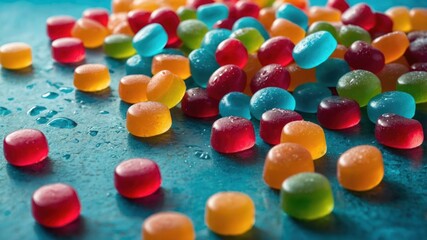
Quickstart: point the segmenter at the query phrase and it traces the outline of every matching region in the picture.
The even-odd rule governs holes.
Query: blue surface
[[[325,175],[331,181],[336,207],[330,216],[313,222],[304,222],[293,220],[280,212],[278,192],[269,189],[263,182],[261,177],[264,157],[270,147],[258,138],[256,147],[243,153],[225,156],[217,153],[209,147],[210,127],[214,120],[196,120],[184,116],[178,108],[171,109],[174,122],[171,131],[155,138],[139,139],[130,136],[125,129],[125,113],[128,105],[120,102],[117,91],[118,80],[125,74],[125,61],[116,61],[105,57],[100,50],[88,50],[87,63],[105,63],[111,70],[112,82],[111,89],[98,94],[87,94],[70,90],[74,66],[64,66],[52,62],[44,24],[47,17],[59,14],[68,14],[78,17],[85,8],[92,6],[109,7],[109,1],[81,0],[73,2],[35,0],[30,2],[24,1],[0,1],[0,44],[13,41],[24,41],[33,46],[34,65],[30,71],[12,72],[0,68],[0,132],[2,137],[7,133],[20,128],[37,128],[46,133],[50,147],[49,160],[39,165],[23,169],[10,166],[0,156],[0,239],[51,239],[68,237],[78,239],[140,239],[141,224],[146,217],[155,212],[169,210],[182,212],[193,218],[198,239],[221,239],[204,226],[204,205],[209,196],[219,191],[232,190],[245,192],[254,200],[257,211],[255,228],[243,236],[229,239],[311,239],[315,238],[358,239],[421,239],[427,235],[427,144],[413,150],[401,151],[379,146],[384,155],[385,163],[385,179],[378,187],[369,192],[357,193],[347,191],[338,186],[336,175],[336,160],[346,149],[359,144],[372,144],[378,146],[373,135],[374,126],[366,117],[366,108],[362,109],[364,116],[361,124],[349,130],[337,132],[327,131],[328,154],[315,162],[316,171]],[[82,214],[79,220],[66,228],[54,230],[44,228],[35,223],[30,212],[30,201],[33,191],[42,185],[60,181],[76,187],[82,203]],[[135,201],[126,200],[117,194],[113,185],[113,170],[118,163],[132,157],[145,157],[153,159],[160,165],[163,176],[162,190],[150,197]],[[61,117],[70,118],[78,124],[75,128],[62,129],[44,124],[38,124],[38,117],[49,121]],[[427,1],[411,0],[393,1],[372,1],[378,10],[383,10],[394,4],[402,4],[427,7]],[[425,132],[427,124],[427,106],[417,106],[425,110],[417,112],[415,118],[423,122]],[[51,92],[58,93],[57,98],[43,98],[42,95]],[[44,111],[40,108],[30,114],[26,112],[36,105],[46,107]],[[306,119],[315,121],[315,114],[303,114]],[[258,122],[254,120],[255,126],[258,131]]]

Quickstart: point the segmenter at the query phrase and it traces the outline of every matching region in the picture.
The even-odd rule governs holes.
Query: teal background
[[[110,2],[90,0],[60,1],[31,0],[27,1],[0,1],[0,44],[15,41],[27,42],[33,47],[33,68],[27,71],[16,72],[0,69],[0,126],[1,137],[12,131],[22,128],[34,128],[42,130],[49,140],[50,152],[48,160],[29,168],[16,168],[6,163],[2,155],[0,162],[0,239],[54,239],[63,238],[86,239],[140,239],[142,221],[148,216],[156,212],[170,210],[181,212],[191,217],[194,223],[198,239],[222,239],[207,229],[204,223],[204,205],[209,196],[219,191],[241,191],[249,195],[254,200],[257,210],[255,227],[245,235],[232,239],[421,239],[427,235],[427,171],[426,142],[421,147],[408,151],[395,150],[377,145],[373,133],[374,125],[366,118],[366,109],[362,109],[364,115],[360,125],[349,130],[336,132],[326,131],[328,146],[328,154],[315,162],[316,171],[327,176],[332,185],[335,201],[335,208],[332,214],[319,220],[308,222],[297,221],[282,214],[279,208],[279,195],[264,184],[261,178],[264,158],[270,147],[258,137],[256,146],[252,149],[238,154],[220,155],[209,147],[210,127],[215,119],[203,120],[192,119],[184,116],[179,108],[172,109],[173,128],[163,135],[148,139],[137,139],[128,134],[125,127],[125,115],[128,105],[121,102],[117,92],[118,81],[125,74],[123,61],[116,61],[106,57],[100,49],[87,51],[87,63],[105,63],[111,70],[112,83],[110,90],[95,94],[88,94],[77,91],[66,92],[60,87],[72,87],[73,66],[64,66],[53,62],[50,55],[50,43],[45,34],[45,21],[49,16],[63,14],[79,17],[84,9],[90,7],[109,7]],[[339,155],[351,147],[360,144],[371,144],[379,147],[383,153],[385,165],[385,177],[382,183],[371,191],[359,193],[346,191],[338,185],[336,177],[336,162]],[[30,204],[31,195],[40,185],[61,182],[74,186],[80,197],[82,205],[82,214],[79,220],[64,228],[58,229],[48,229],[36,224],[31,215]],[[145,157],[156,161],[160,166],[163,177],[162,189],[152,196],[138,200],[127,200],[118,195],[113,186],[113,169],[121,161],[134,157]],[[67,117],[79,124],[73,129],[61,129],[37,123],[36,118],[45,116],[52,109],[59,113],[53,117]],[[392,1],[369,1],[375,10],[383,11],[394,5],[420,6],[427,7],[426,0],[396,0]],[[36,104],[48,108],[36,116],[31,116],[26,112]],[[419,105],[416,117],[427,127],[427,110],[421,111]],[[46,91],[60,94],[56,99],[50,99],[41,97]],[[304,114],[305,119],[315,121],[315,114]],[[316,6],[326,1],[311,1]],[[253,120],[257,131],[258,122]]]

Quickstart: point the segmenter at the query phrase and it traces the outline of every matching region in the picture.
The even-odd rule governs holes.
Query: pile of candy
[[[126,124],[129,133],[138,137],[152,137],[168,131],[172,124],[170,109],[179,105],[184,114],[196,118],[223,117],[214,122],[211,132],[211,148],[225,154],[240,152],[252,148],[255,144],[256,135],[251,117],[260,121],[259,135],[267,144],[276,145],[267,153],[262,177],[268,186],[281,191],[281,205],[284,212],[297,219],[316,219],[327,215],[333,210],[334,200],[328,179],[315,172],[313,161],[327,154],[327,143],[323,127],[332,130],[347,129],[359,124],[365,105],[369,120],[375,124],[375,137],[380,144],[396,149],[414,149],[424,142],[423,125],[413,118],[418,104],[427,102],[427,9],[395,7],[383,13],[375,12],[366,4],[358,4],[350,7],[345,0],[329,0],[326,7],[309,7],[308,0],[268,0],[236,1],[192,0],[187,1],[113,0],[111,15],[104,9],[87,9],[80,20],[67,16],[55,16],[47,19],[47,33],[52,43],[52,58],[61,64],[80,64],[85,58],[85,48],[103,47],[106,56],[117,59],[126,59],[126,75],[119,81],[118,92],[122,101],[132,104],[127,111]],[[210,197],[206,202],[205,221],[209,229],[221,235],[239,235],[251,229],[255,221],[255,205],[247,195],[239,192],[220,192]],[[376,147],[364,145],[354,147],[342,154],[337,163],[337,178],[342,187],[354,191],[368,191],[380,183],[384,175],[382,154]],[[67,224],[79,217],[80,205],[75,189],[65,184],[54,184],[41,187],[33,194],[32,207],[35,220],[46,227],[59,227]],[[147,159],[130,159],[119,164],[114,171],[115,188],[125,198],[141,198],[153,193],[161,186],[161,172],[155,162]],[[46,137],[38,130],[24,129],[8,134],[4,140],[5,159],[13,166],[25,166],[42,161],[49,154]],[[195,233],[191,219],[179,213],[168,212],[155,214],[144,221],[142,232],[144,239],[195,239]],[[84,64],[75,68],[73,85],[82,92],[98,92],[110,86],[110,75],[107,67],[100,64]],[[13,70],[31,66],[31,48],[23,43],[11,43],[0,47],[0,60],[3,68]],[[316,113],[320,125],[307,121],[294,110],[306,113]],[[194,81],[199,87],[187,89],[185,81]]]

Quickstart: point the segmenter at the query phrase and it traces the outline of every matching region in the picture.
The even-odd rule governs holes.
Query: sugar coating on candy
[[[254,128],[252,122],[244,118],[232,116],[228,117],[224,117],[216,120],[212,126],[210,142],[213,149],[221,153],[234,153],[243,151],[252,148],[255,144],[255,133]]]
[[[271,64],[263,67],[257,71],[255,75],[251,79],[250,83],[251,93],[255,93],[261,89],[268,87],[276,87],[284,89],[288,88],[290,84],[290,75],[286,68],[278,64]]]
[[[297,219],[308,220],[314,220],[326,216],[332,212],[334,207],[334,200],[330,184],[327,178],[320,174],[307,172],[308,173],[300,173],[287,178],[282,184],[280,196],[280,204],[283,211],[290,216]]]
[[[109,25],[108,24],[109,16],[108,10],[101,8],[89,8],[91,9],[86,9],[83,13],[83,17],[86,18],[96,21],[105,26]]]
[[[250,27],[245,27],[247,28],[242,28],[235,31],[230,35],[231,38],[235,38],[239,40],[244,44],[246,48],[249,53],[255,53],[261,46],[265,40],[264,38],[261,34],[256,28]]]
[[[219,103],[219,112],[222,117],[231,116],[235,116],[244,118],[249,119],[251,119],[251,115],[249,106],[250,104],[250,97],[247,95],[243,93],[239,92],[230,92],[223,97]]]
[[[233,26],[232,30],[235,31],[239,29],[250,27],[257,29],[259,32],[263,37],[266,40],[270,38],[270,36],[266,29],[264,27],[256,18],[247,16],[245,17],[239,18],[233,25]]]
[[[406,7],[400,6],[396,6],[396,7],[389,8],[385,13],[387,15],[392,19],[393,23],[393,30],[395,31],[399,31],[408,32],[412,29],[409,11],[410,10]]]
[[[192,78],[197,85],[205,89],[212,74],[220,67],[216,61],[214,54],[203,48],[192,51],[189,55],[190,66]]]
[[[266,142],[270,144],[275,145],[280,143],[281,132],[284,126],[288,123],[292,121],[296,121],[303,120],[302,116],[298,113],[290,110],[286,110],[275,108],[264,113],[263,112],[260,122],[260,126],[259,133],[261,138]]]
[[[127,198],[140,198],[148,196],[152,194],[157,191],[160,187],[161,183],[161,175],[160,170],[157,164],[153,161],[148,159],[140,158],[134,158],[122,162],[115,168],[114,175],[114,181],[115,187],[119,193],[123,196]]]
[[[367,191],[377,186],[381,181],[384,175],[383,157],[379,149],[373,146],[365,145],[360,145],[352,148],[343,153],[338,160],[337,165],[337,177],[341,186],[352,191]]]
[[[147,86],[147,99],[150,101],[156,101],[165,104],[169,108],[176,106],[180,102],[184,95],[186,90],[186,86],[183,80],[176,75],[171,72],[167,70],[163,70],[154,75],[149,82]]]
[[[133,48],[132,41],[132,37],[124,34],[114,34],[105,38],[103,48],[104,46],[104,51],[106,55],[112,58],[119,59],[124,59],[132,56],[136,54],[136,50]]]
[[[274,108],[278,108],[288,110],[295,110],[295,100],[293,96],[287,91],[281,88],[273,87],[267,87],[258,91],[251,97],[250,106],[251,113],[256,119],[260,120],[263,113]]]
[[[150,137],[162,134],[169,130],[172,124],[171,114],[168,107],[162,103],[156,102],[149,101],[145,102],[140,102],[133,105],[127,110],[126,121],[126,126],[130,134],[139,137]]]
[[[346,53],[344,57],[351,68],[356,69],[361,69],[369,71],[373,73],[377,73],[381,71],[385,64],[385,60],[384,55],[382,52],[371,45],[363,41],[355,41],[350,47]]]
[[[257,53],[257,56],[260,62],[263,66],[271,64],[279,64],[282,66],[286,66],[293,61],[292,53],[294,45],[290,39],[282,36],[277,36],[279,37],[274,37],[269,39],[263,43]]]
[[[152,66],[151,70],[153,75],[154,75],[163,70],[167,70],[173,73],[179,77],[184,80],[190,77],[191,76],[190,65],[189,59],[187,57],[179,55],[165,54],[160,54],[153,57]]]
[[[184,44],[184,45],[190,49],[196,49],[200,47],[204,36],[208,31],[209,30],[207,26],[202,21],[193,19],[189,19],[191,20],[187,20],[180,22],[177,32],[180,39]]]
[[[109,71],[107,67],[101,64],[84,64],[76,68],[74,72],[74,86],[79,90],[85,92],[94,92],[103,90],[109,87],[110,83],[110,76]]]
[[[238,192],[220,192],[211,196],[206,203],[205,214],[205,222],[209,229],[215,233],[222,235],[231,236],[240,235],[250,230],[253,226],[255,222],[255,206],[251,198],[246,194]]]
[[[375,129],[375,136],[378,142],[386,146],[399,149],[411,149],[415,148],[419,146],[423,143],[424,139],[424,133],[422,124],[418,121],[414,119],[405,118],[396,114],[387,114],[380,116],[377,122]]]
[[[264,182],[269,186],[274,189],[280,189],[284,180],[293,175],[304,172],[314,172],[314,165],[313,160],[309,151],[301,145],[293,143],[283,143],[277,145],[270,149],[266,157],[264,165],[263,176]]]
[[[53,16],[48,18],[46,22],[46,29],[48,37],[53,41],[54,40],[65,37],[71,37],[71,31],[76,21],[73,17],[63,15],[65,16]]]
[[[381,51],[384,55],[385,61],[385,63],[389,63],[394,61],[398,59],[402,56],[403,56],[405,52],[409,45],[409,41],[405,33],[398,31],[394,32],[392,32],[384,35],[377,38],[372,42],[372,46],[377,49]]]
[[[208,82],[207,89],[208,95],[212,98],[219,100],[225,95],[230,92],[235,92],[233,91],[241,92],[244,90],[246,83],[246,73],[242,69],[235,65],[226,65],[217,69],[210,77]]]
[[[413,71],[415,72],[410,72],[406,73],[399,77],[397,81],[397,85],[396,90],[406,92],[410,94],[414,97],[416,103],[420,103],[427,102],[427,72],[423,71]]]
[[[48,142],[45,136],[41,131],[34,129],[22,129],[13,132],[9,134],[4,138],[3,143],[3,148],[4,156],[7,162],[12,165],[17,166],[25,166],[34,164],[42,161],[47,158],[49,150]]]
[[[90,19],[84,18],[82,18],[77,21],[73,27],[71,33],[72,37],[79,38],[83,43],[86,48],[96,48],[102,46],[104,39],[108,34],[108,32],[107,28],[98,22]]]
[[[348,98],[337,96],[332,96],[323,99],[320,103],[318,107],[317,113],[317,117],[319,124],[323,127],[330,129],[338,130],[345,129],[352,127],[356,125],[360,122],[361,118],[361,114],[359,104],[354,100]]]
[[[308,26],[308,16],[300,9],[291,4],[283,4],[277,9],[276,14],[276,18],[281,18],[286,19],[300,26],[301,28],[306,29]]]
[[[427,62],[427,37],[421,37],[411,42],[405,54],[405,56],[409,63],[426,62]]]
[[[327,153],[327,149],[326,140],[324,132],[322,128],[318,125],[314,123],[307,121],[300,120],[302,121],[292,121],[286,124],[283,128],[281,135],[280,143],[297,143],[305,147],[311,154],[313,160],[317,160]]]
[[[31,204],[32,214],[35,220],[40,224],[46,227],[56,228],[68,225],[79,217],[81,208],[80,202],[76,192],[70,185],[59,183],[42,186],[33,193]]]
[[[342,76],[339,80],[337,84],[337,91],[340,96],[347,97],[351,99],[356,100],[359,104],[361,108],[367,105],[370,99],[377,95],[381,93],[381,84],[378,78],[372,73],[368,71],[362,70],[354,70]]]
[[[333,36],[328,32],[324,31],[320,31],[309,35],[306,37],[297,44],[293,50],[293,57],[296,63],[302,68],[306,69],[313,68],[317,66],[326,61],[336,48],[337,42]]]
[[[371,99],[367,107],[368,116],[371,122],[376,123],[378,119],[382,114],[386,113],[390,113],[397,114],[404,117],[409,118],[414,117],[416,108],[415,101],[413,97],[409,94],[404,92],[398,91],[389,91],[378,95]]]
[[[149,22],[149,20],[151,13],[147,11],[141,10],[133,10],[127,13],[127,20],[130,27],[134,33],[136,33],[141,29],[146,26]]]
[[[144,222],[142,226],[142,238],[145,240],[160,240],[169,239],[190,240],[194,240],[196,237],[196,235],[193,224],[190,218],[183,214],[176,212],[159,212],[148,217]]]
[[[270,28],[271,36],[275,37],[279,36],[288,38],[295,44],[299,43],[305,36],[306,34],[305,29],[302,28],[298,25],[290,21],[285,19],[284,19],[279,18],[275,19]]]
[[[391,91],[395,91],[396,89],[397,81],[399,77],[408,72],[409,72],[409,68],[405,65],[398,63],[389,63],[384,66],[384,67],[380,72],[376,74],[379,79],[380,79],[383,93],[384,92]]]
[[[213,4],[209,4],[203,5],[197,9],[197,18],[201,21],[205,23],[210,30],[216,22],[227,18],[229,14],[229,10],[227,6],[225,4],[219,3],[211,3]]]
[[[350,47],[352,43],[353,43],[360,40],[369,43],[371,42],[371,37],[368,31],[358,26],[352,25],[345,25],[340,28],[338,35],[338,39],[339,43],[347,47]]]
[[[159,24],[163,27],[167,34],[167,46],[171,46],[177,42],[179,42],[179,39],[177,33],[177,29],[180,22],[179,18],[175,11],[171,9],[166,7],[162,7],[155,10],[150,14],[149,22],[150,24],[154,23],[158,23]]]
[[[144,27],[134,36],[133,41],[133,46],[140,56],[147,57],[152,56],[158,54],[166,45],[168,40],[168,36],[164,28],[160,24],[156,23],[152,23]]]
[[[305,83],[300,85],[294,90],[293,95],[295,99],[296,103],[296,107],[295,108],[297,111],[311,113],[316,113],[319,104],[323,99],[332,95],[331,91],[326,87],[318,83]]]
[[[136,103],[140,102],[147,101],[147,87],[149,80],[150,82],[150,77],[149,77],[145,75],[129,75],[125,76],[120,80],[118,89],[119,95],[122,101],[129,103]]]
[[[375,16],[372,10],[369,5],[362,3],[353,6],[345,11],[342,15],[341,22],[346,25],[352,24],[350,25],[356,25],[365,29],[365,30],[369,30],[373,28],[375,26],[376,20]]]
[[[139,55],[135,55],[127,59],[125,68],[127,76],[128,75],[137,74],[141,74],[149,76],[152,76],[152,72],[151,74],[152,68],[152,57],[144,57]]]
[[[232,39],[229,39],[225,40],[219,44],[215,53],[215,57],[219,65],[224,66],[224,65],[233,64],[241,68],[244,68],[248,60],[248,53],[245,46],[239,40],[230,38]]]
[[[83,43],[80,39],[76,38],[70,38],[66,37],[68,38],[61,38],[53,41],[52,44],[52,56],[54,60],[60,63],[68,64],[69,63],[77,63],[83,61],[85,58],[85,49]]]
[[[215,53],[219,44],[225,40],[228,39],[231,34],[231,31],[227,29],[213,29],[206,33],[203,38],[201,45],[201,48],[208,50],[210,52]]]
[[[187,90],[181,102],[181,109],[183,113],[191,117],[200,118],[205,118],[217,116],[219,112],[218,104],[218,100],[209,97],[206,90],[202,88],[192,88]]]
[[[32,65],[32,53],[31,46],[25,43],[19,42],[8,43],[0,46],[0,63],[3,68],[11,70],[17,70],[22,69],[28,67]]]
[[[339,79],[345,74],[351,71],[350,67],[347,62],[341,59],[337,58],[330,58],[318,66],[316,68],[316,78],[319,83],[327,87],[336,87],[337,84]]]
[[[338,39],[338,34],[337,30],[331,23],[324,21],[316,21],[311,24],[307,32],[307,35],[313,34],[313,33],[321,31],[326,31],[332,34],[332,36],[336,39]]]

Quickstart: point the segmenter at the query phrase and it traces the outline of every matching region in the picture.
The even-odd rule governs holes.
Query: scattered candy
[[[134,36],[133,41],[133,46],[140,56],[147,57],[159,54],[166,45],[168,40],[168,36],[164,28],[160,24],[156,23],[152,23],[144,27]]]
[[[108,34],[107,28],[98,22],[87,18],[82,18],[77,21],[74,25],[71,32],[72,37],[79,38],[83,43],[86,48],[95,48],[100,47],[104,43],[104,39]]]
[[[372,73],[368,71],[362,70],[354,70],[342,76],[339,80],[337,86],[337,91],[340,96],[347,97],[351,99],[356,100],[361,108],[367,105],[371,98],[381,93],[381,84],[378,78]]]
[[[246,48],[249,53],[255,53],[261,46],[265,40],[264,38],[259,31],[255,28],[251,27],[249,27],[245,28],[239,29],[233,32],[230,36],[231,38],[235,38],[241,41]]]
[[[379,143],[389,147],[400,149],[412,149],[417,147],[421,145],[424,140],[424,136],[423,127],[420,122],[416,120],[403,117],[396,114],[383,114],[378,120],[375,129],[375,137]]]
[[[183,21],[179,24],[177,32],[179,37],[185,46],[189,48],[190,49],[197,49],[200,47],[205,34],[207,33],[209,29],[202,21],[193,19],[189,19],[191,20],[187,20]]]
[[[244,68],[248,60],[248,53],[245,46],[238,40],[232,38],[230,39],[225,40],[219,44],[215,53],[215,57],[218,64],[222,66],[230,64],[233,64],[241,68]]]
[[[244,90],[246,83],[246,75],[244,71],[235,65],[226,65],[219,68],[213,73],[210,78],[207,87],[207,92],[210,97],[219,100],[225,95],[230,92],[241,92]]]
[[[215,53],[219,45],[219,44],[228,39],[231,34],[231,31],[227,29],[213,29],[206,33],[203,38],[201,45],[201,48],[207,50],[212,53]]]
[[[11,70],[17,70],[22,69],[28,67],[32,65],[32,52],[31,48],[28,44],[19,42],[15,42],[6,44],[0,46],[0,63],[3,68]]]
[[[255,93],[261,89],[268,87],[276,87],[281,88],[286,90],[289,86],[290,82],[290,74],[285,68],[280,65],[276,64],[271,64],[263,67],[254,75],[250,82],[251,93]]]
[[[427,72],[423,71],[415,71],[413,72],[409,72],[404,74],[399,77],[397,81],[397,85],[396,89],[400,91],[406,92],[412,95],[412,96],[415,100],[416,103],[420,103],[427,102]]]
[[[292,53],[294,46],[291,40],[285,37],[278,36],[280,37],[274,37],[268,40],[262,44],[257,53],[257,56],[260,62],[263,66],[271,64],[279,64],[282,66],[286,66],[293,61]],[[236,55],[239,56],[241,55]]]
[[[127,75],[136,74],[141,74],[149,76],[152,76],[152,57],[145,57],[138,55],[134,55],[134,56],[129,58],[126,62],[126,73]]]
[[[260,128],[259,133],[261,138],[266,142],[273,145],[280,144],[281,132],[284,126],[288,123],[292,121],[296,121],[303,120],[302,116],[298,113],[290,110],[286,110],[275,108],[264,113],[263,112],[260,122]]]
[[[344,57],[347,62],[352,69],[361,69],[369,71],[373,73],[378,73],[384,68],[385,64],[385,58],[383,53],[379,50],[367,43],[363,41],[355,41],[350,47],[346,53]]]
[[[336,48],[337,42],[333,36],[328,32],[324,31],[320,31],[309,35],[306,37],[297,44],[293,50],[293,57],[296,63],[302,68],[306,69],[313,68],[319,65],[328,59],[333,52]]]
[[[147,99],[150,101],[156,101],[165,104],[169,108],[176,106],[180,102],[184,95],[186,90],[186,86],[183,80],[176,75],[171,72],[167,70],[162,70],[152,77],[147,86]]]
[[[385,65],[383,69],[378,73],[376,74],[379,79],[380,79],[383,93],[384,92],[391,91],[395,91],[396,89],[397,81],[399,77],[408,72],[409,72],[409,68],[406,66],[402,64],[398,63],[390,63]]]
[[[83,13],[83,18],[87,18],[96,21],[106,27],[107,27],[109,19],[109,14],[107,10],[102,8],[93,8],[89,9],[86,9]]]
[[[119,193],[123,196],[127,198],[140,198],[148,196],[152,194],[157,191],[160,187],[161,183],[161,174],[158,165],[153,161],[148,159],[138,158],[134,158],[122,162],[115,168],[114,175],[114,181],[115,187]]]
[[[33,129],[22,129],[13,132],[9,134],[4,138],[3,142],[3,146],[4,156],[7,162],[12,165],[17,166],[26,166],[34,164],[42,161],[47,158],[49,150],[48,144],[47,140],[45,136],[41,131]]]
[[[255,133],[254,128],[252,122],[244,118],[232,116],[230,117],[224,117],[216,120],[212,126],[211,137],[210,141],[212,148],[218,152],[223,153],[234,153],[243,151],[252,148],[255,144]]]
[[[45,185],[36,190],[33,194],[31,203],[32,213],[35,220],[40,224],[46,227],[55,228],[66,226],[78,218],[80,214],[81,208],[80,202],[77,193],[71,186],[60,183]]]
[[[251,198],[246,194],[238,192],[220,192],[211,196],[206,203],[205,216],[205,222],[209,229],[214,232],[221,235],[228,235],[232,236],[236,235],[240,235],[250,230],[255,222],[255,207]]]
[[[76,22],[76,21],[73,17],[69,16],[52,16],[54,17],[49,17],[46,22],[46,28],[47,34],[51,41],[61,38],[67,37],[71,37],[71,32]]]
[[[210,30],[216,22],[227,18],[229,14],[229,10],[227,6],[225,4],[219,3],[211,3],[213,4],[209,4],[203,5],[197,9],[197,18],[205,24]]]
[[[308,25],[308,17],[302,10],[291,4],[283,4],[277,9],[276,14],[276,18],[281,18],[286,19],[298,25],[303,29],[307,29]]]
[[[184,56],[179,55],[163,54],[159,54],[161,55],[156,55],[153,59],[152,63],[152,67],[151,71],[153,75],[155,75],[163,70],[167,70],[178,76],[180,78],[184,80],[190,77],[191,75],[190,66],[190,62],[188,58]]]
[[[332,95],[331,91],[326,87],[318,83],[305,83],[300,85],[294,89],[293,93],[294,99],[295,97],[296,105],[295,110],[302,112],[312,113],[316,113],[319,104],[323,99]]]
[[[172,9],[163,7],[165,8],[159,8],[152,12],[149,19],[149,23],[151,24],[156,23],[161,25],[166,32],[167,34],[167,45],[170,46],[178,42],[177,28],[180,23],[179,17],[178,16]]]
[[[85,49],[83,43],[80,39],[76,38],[70,38],[66,37],[68,38],[61,38],[53,41],[52,44],[52,56],[55,61],[65,64],[76,63],[83,61],[85,58]]]
[[[126,126],[130,134],[139,137],[150,137],[162,134],[169,130],[172,124],[172,121],[169,109],[166,105],[158,102],[147,101],[145,102],[140,102],[133,105],[127,110],[126,121]]]
[[[276,19],[275,19],[271,26],[270,30],[272,37],[277,37],[279,36],[288,38],[295,44],[299,43],[304,38],[306,34],[305,29],[302,28],[298,25],[290,21],[285,19],[278,18]]]
[[[243,93],[239,92],[230,92],[223,97],[219,103],[219,112],[222,117],[231,116],[235,116],[244,118],[249,119],[251,119],[251,115],[249,105],[250,107],[250,97],[247,95]]]
[[[192,78],[197,85],[205,89],[212,74],[220,67],[216,61],[214,54],[203,48],[192,51],[189,55],[190,66]]]
[[[133,48],[132,41],[132,37],[129,36],[124,34],[114,34],[105,38],[104,43],[104,51],[106,55],[112,58],[119,59],[123,59],[128,58],[136,54],[136,50]]]
[[[398,59],[402,56],[403,56],[405,52],[409,45],[409,41],[405,33],[401,32],[393,32],[386,34],[375,39],[372,43],[372,47],[373,47],[379,50],[384,54],[385,62],[385,63],[389,63],[394,61]]]
[[[367,145],[361,145],[350,149],[343,153],[340,157],[337,164],[337,177],[341,186],[352,191],[367,191],[377,186],[381,181],[384,175],[383,157],[380,151],[376,147]]]
[[[232,30],[235,31],[239,29],[251,27],[256,29],[263,37],[266,40],[270,38],[270,36],[266,29],[264,27],[258,20],[253,17],[241,17],[243,18],[239,18],[233,25],[233,26]]]
[[[345,25],[340,28],[338,35],[338,39],[339,43],[347,47],[349,47],[355,42],[360,40],[361,41],[365,41],[363,42],[370,43],[371,41],[371,37],[369,33],[364,29],[360,27],[353,25]]]
[[[342,76],[351,71],[350,67],[347,62],[341,59],[337,58],[330,58],[318,66],[316,68],[316,78],[319,83],[327,87],[336,87],[339,80]]]
[[[190,240],[194,240],[196,237],[196,235],[193,224],[190,218],[183,214],[175,212],[161,212],[152,215],[145,220],[142,226],[142,238],[145,240],[164,240],[169,239]]]
[[[321,126],[329,129],[338,130],[350,128],[356,125],[360,122],[361,118],[361,114],[359,105],[356,101],[344,97],[336,96],[332,96],[323,99],[320,103],[318,107],[317,114],[317,118]]]
[[[409,94],[404,92],[396,91],[392,91],[388,92],[385,92],[376,96],[370,100],[369,105],[368,103],[367,110],[368,116],[371,122],[376,123],[378,119],[382,114],[389,113],[397,114],[404,117],[409,118],[414,117],[416,107],[414,98]]]
[[[395,31],[399,31],[408,32],[412,29],[410,16],[409,11],[410,10],[405,7],[392,7],[386,11],[386,15],[387,15],[392,19],[393,23],[393,30]]]
[[[296,105],[294,97],[290,93],[285,90],[281,88],[273,87],[268,87],[261,89],[254,94],[251,99],[250,103],[250,107],[251,113],[256,119],[260,120],[263,113],[274,108],[278,108],[288,110],[294,110]]]
[[[109,87],[110,83],[110,76],[109,71],[107,67],[101,64],[84,64],[76,68],[74,72],[74,86],[79,90],[85,92],[95,92],[103,90]]]
[[[209,97],[206,90],[201,88],[194,88],[187,90],[181,102],[181,108],[183,113],[191,117],[200,118],[204,118],[213,117],[217,116],[219,112],[218,105],[218,100]]]
[[[330,184],[327,178],[320,174],[316,173],[300,173],[287,178],[282,184],[280,197],[282,210],[291,217],[304,220],[314,220],[325,216],[331,213],[334,207],[334,201]]]
[[[126,76],[125,76],[120,80],[118,89],[119,95],[122,101],[129,103],[135,103],[147,101],[147,86],[150,80],[149,76],[143,75],[128,75]]]
[[[343,24],[348,25],[355,25],[364,28],[365,30],[369,30],[373,28],[374,27],[376,22],[376,18],[370,6],[364,3],[360,3],[353,6],[346,10],[343,14],[341,20]]]
[[[314,167],[313,160],[309,151],[302,146],[298,144],[294,143],[283,143],[277,145],[270,149],[265,160],[263,175],[264,182],[269,186],[274,189],[280,189],[284,180],[293,175],[304,172],[314,172]]]

